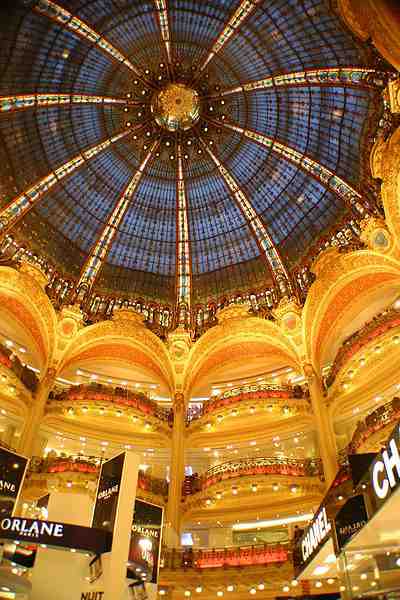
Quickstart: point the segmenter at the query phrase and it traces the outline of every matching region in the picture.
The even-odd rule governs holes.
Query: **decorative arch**
[[[38,364],[43,375],[52,362],[56,348],[56,337],[57,317],[54,309],[42,286],[29,274],[10,267],[0,267],[0,304],[6,315],[15,321],[17,325],[23,329],[28,338]]]
[[[184,389],[188,397],[194,387],[198,384],[217,367],[230,364],[236,361],[249,361],[256,358],[269,358],[272,363],[300,367],[300,358],[295,347],[289,339],[275,323],[256,317],[245,315],[241,314],[225,317],[219,316],[219,324],[205,333],[191,350],[184,377]],[[229,307],[226,311],[238,309],[240,307]]]
[[[392,135],[387,142],[380,138],[375,144],[371,156],[371,165],[373,176],[382,179],[382,186],[381,191],[387,225],[395,240],[397,253],[400,254],[400,248],[399,244],[400,236],[400,136],[400,126]]]
[[[303,314],[303,336],[307,357],[319,371],[326,360],[333,358],[341,342],[352,333],[351,328],[357,317],[373,305],[371,298],[395,296],[396,290],[400,289],[400,262],[392,257],[367,250],[345,253],[341,253],[336,249],[329,249],[323,253],[312,269],[318,277],[311,287],[305,303]]]
[[[172,366],[166,349],[160,339],[135,318],[138,314],[133,317],[117,318],[110,321],[101,322],[82,329],[70,343],[67,347],[58,369],[59,374],[69,366],[79,362],[98,358],[122,362],[142,369],[148,374],[163,382],[169,390],[173,390],[174,384]]]

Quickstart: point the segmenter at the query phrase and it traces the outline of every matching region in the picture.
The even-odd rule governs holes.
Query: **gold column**
[[[322,383],[320,378],[309,363],[304,366],[304,372],[308,382],[311,402],[317,429],[318,441],[327,487],[331,484],[336,475],[338,470],[337,451],[335,435],[331,421],[328,412],[328,408],[324,399]]]
[[[400,5],[398,0],[339,0],[338,5],[340,13],[343,19],[356,35],[364,41],[370,38],[372,42],[385,59],[390,63],[398,70],[400,69]]]
[[[174,399],[174,420],[172,436],[170,479],[166,518],[166,524],[164,541],[167,546],[172,547],[176,547],[180,546],[181,499],[182,495],[182,486],[184,477],[185,432],[185,409],[184,396],[180,393],[176,393]]]
[[[37,390],[34,396],[32,405],[28,414],[27,417],[20,440],[19,451],[26,456],[30,457],[32,454],[42,421],[45,413],[45,409],[49,393],[51,390],[55,380],[55,369],[52,368],[47,370],[46,374],[40,382]]]

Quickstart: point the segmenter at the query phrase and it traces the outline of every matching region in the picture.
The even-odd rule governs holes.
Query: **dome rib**
[[[90,292],[98,276],[100,270],[105,261],[119,227],[126,213],[130,203],[134,195],[147,164],[151,158],[155,150],[158,145],[158,141],[155,141],[135,172],[131,180],[119,198],[108,218],[106,223],[100,235],[96,241],[81,271],[77,287],[77,291],[78,295],[84,292],[86,294]]]
[[[318,86],[316,87],[335,85],[333,86],[376,88],[376,84],[370,81],[370,76],[375,75],[379,77],[378,71],[373,68],[351,67],[339,67],[333,68],[307,69],[303,71],[277,74],[263,79],[247,82],[212,94],[208,97],[213,98],[222,96],[226,96],[237,93],[258,90],[270,90],[281,87],[308,86]]]
[[[340,177],[320,163],[307,155],[300,152],[294,148],[261,133],[248,129],[243,128],[236,124],[228,123],[225,121],[217,122],[213,121],[219,125],[239,132],[256,143],[272,151],[298,167],[324,185],[327,189],[332,191],[338,196],[359,215],[363,215],[365,211],[371,213],[375,212],[374,207],[370,206],[368,201],[356,190]]]
[[[211,49],[206,57],[199,66],[198,75],[202,73],[206,67],[218,52],[222,49],[232,36],[248,17],[260,2],[262,0],[242,0],[237,8],[213,44]]]
[[[290,278],[286,268],[274,243],[272,237],[268,232],[262,220],[258,215],[246,195],[241,189],[236,180],[222,164],[206,144],[202,138],[199,138],[202,145],[216,166],[233,200],[235,201],[248,225],[249,229],[254,237],[262,255],[265,258],[274,281],[278,283],[284,277],[289,285]]]
[[[63,179],[78,169],[86,165],[87,161],[94,157],[129,134],[131,130],[125,130],[108,138],[97,144],[88,148],[54,170],[24,191],[15,198],[6,206],[0,212],[0,233],[3,235],[9,231],[17,222],[39,202],[41,198],[57,185]]]
[[[190,311],[191,304],[192,282],[192,270],[190,246],[189,226],[188,217],[188,206],[183,169],[181,144],[178,142],[177,151],[177,197],[176,218],[177,222],[176,231],[176,247],[177,251],[176,256],[177,302],[178,309],[184,305]]]
[[[0,96],[0,113],[10,113],[23,110],[41,108],[51,108],[55,106],[69,108],[71,104],[77,104],[114,105],[140,106],[140,102],[121,97],[101,96],[89,94],[51,93],[41,93],[39,94],[34,93],[11,96]]]
[[[169,17],[168,13],[167,0],[154,0],[157,12],[157,18],[159,25],[162,39],[164,43],[166,52],[167,60],[170,67],[172,62],[171,49],[171,37],[169,23]]]
[[[143,75],[131,61],[119,50],[104,37],[86,23],[68,11],[63,7],[51,0],[41,0],[32,8],[35,12],[57,22],[60,25],[66,28],[74,34],[88,41],[98,49],[106,54],[118,63],[125,66],[134,73],[136,77],[148,84],[149,83]]]

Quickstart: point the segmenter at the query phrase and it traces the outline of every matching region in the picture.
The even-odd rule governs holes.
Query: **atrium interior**
[[[2,0],[0,14],[0,600],[54,600],[58,578],[57,600],[189,599],[306,598],[399,598],[400,590],[400,458],[395,465],[400,405],[400,8],[394,0]],[[47,521],[47,536],[58,531],[53,522],[97,531],[95,516],[99,502],[108,503],[117,490],[112,520],[110,548],[100,570],[100,551],[87,554],[90,545],[43,542],[38,522]],[[139,560],[122,524],[123,506],[139,501],[145,506],[162,507],[156,555],[143,543]],[[108,464],[124,452],[125,460],[119,477],[104,490],[101,483]],[[124,552],[122,537],[131,549],[123,561],[124,596],[114,586]],[[16,473],[25,459],[27,468],[19,480]],[[146,518],[131,531],[144,532]],[[24,538],[29,525],[37,540]]]

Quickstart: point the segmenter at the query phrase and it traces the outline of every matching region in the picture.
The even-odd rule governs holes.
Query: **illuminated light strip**
[[[269,265],[273,274],[284,274],[288,280],[289,276],[272,239],[265,227],[262,221],[252,206],[247,197],[239,187],[236,181],[218,159],[206,145],[204,141],[200,140],[209,155],[217,167],[221,175],[236,201],[240,209],[253,232],[267,259]]]
[[[109,55],[115,60],[123,64],[139,77],[142,77],[139,71],[128,58],[103,37],[87,24],[58,4],[50,0],[41,0],[32,8],[37,12],[57,21],[60,24],[91,43],[97,46],[104,52]]]
[[[314,517],[314,513],[305,513],[305,514],[274,519],[243,523],[236,523],[232,525],[232,529],[237,531],[246,530],[251,530],[257,528],[269,528],[278,526],[283,525],[309,521]]]
[[[178,275],[177,282],[177,295],[178,303],[186,303],[190,310],[191,288],[191,265],[189,236],[188,211],[185,184],[183,176],[183,171],[181,151],[181,147],[178,145],[177,180],[177,271]]]
[[[360,214],[365,214],[365,209],[360,202],[362,195],[353,188],[341,178],[332,172],[331,170],[293,148],[262,134],[231,124],[225,122],[213,121],[228,128],[244,135],[259,144],[269,149],[278,155],[282,156],[292,163],[300,167],[305,171],[311,174],[326,187],[331,190],[346,202],[355,207]]]
[[[171,38],[170,34],[168,14],[167,7],[167,0],[155,0],[160,29],[161,33],[166,49],[169,64],[171,61]]]
[[[260,0],[242,0],[239,6],[213,45],[210,52],[203,63],[200,67],[200,72],[203,71],[208,64],[227,42],[244,21],[256,7]]]
[[[13,112],[18,110],[56,106],[61,106],[73,104],[116,104],[133,105],[140,104],[133,101],[122,98],[105,97],[92,95],[70,94],[48,94],[32,94],[9,96],[0,96],[0,112]]]
[[[130,133],[130,131],[124,131],[98,144],[91,147],[77,155],[51,172],[34,185],[29,188],[13,200],[4,208],[0,212],[0,235],[4,234],[32,208],[47,192],[68,175],[72,173],[80,167],[87,161],[106,149],[112,144],[116,142]]]
[[[89,288],[93,285],[101,267],[102,266],[111,246],[113,240],[117,232],[118,227],[126,213],[131,200],[136,190],[142,176],[145,168],[158,142],[155,141],[131,180],[118,200],[100,236],[92,249],[88,258],[83,266],[77,286],[78,288],[83,284],[87,285]]]
[[[324,84],[340,86],[353,85],[366,85],[373,87],[372,85],[367,83],[366,79],[370,74],[377,73],[375,69],[351,68],[329,68],[327,69],[316,69],[279,75],[274,76],[259,80],[246,83],[223,91],[218,94],[214,94],[210,97],[220,96],[224,96],[243,91],[251,91],[261,89],[268,89],[278,87],[283,87],[309,85],[315,85],[320,86]]]

